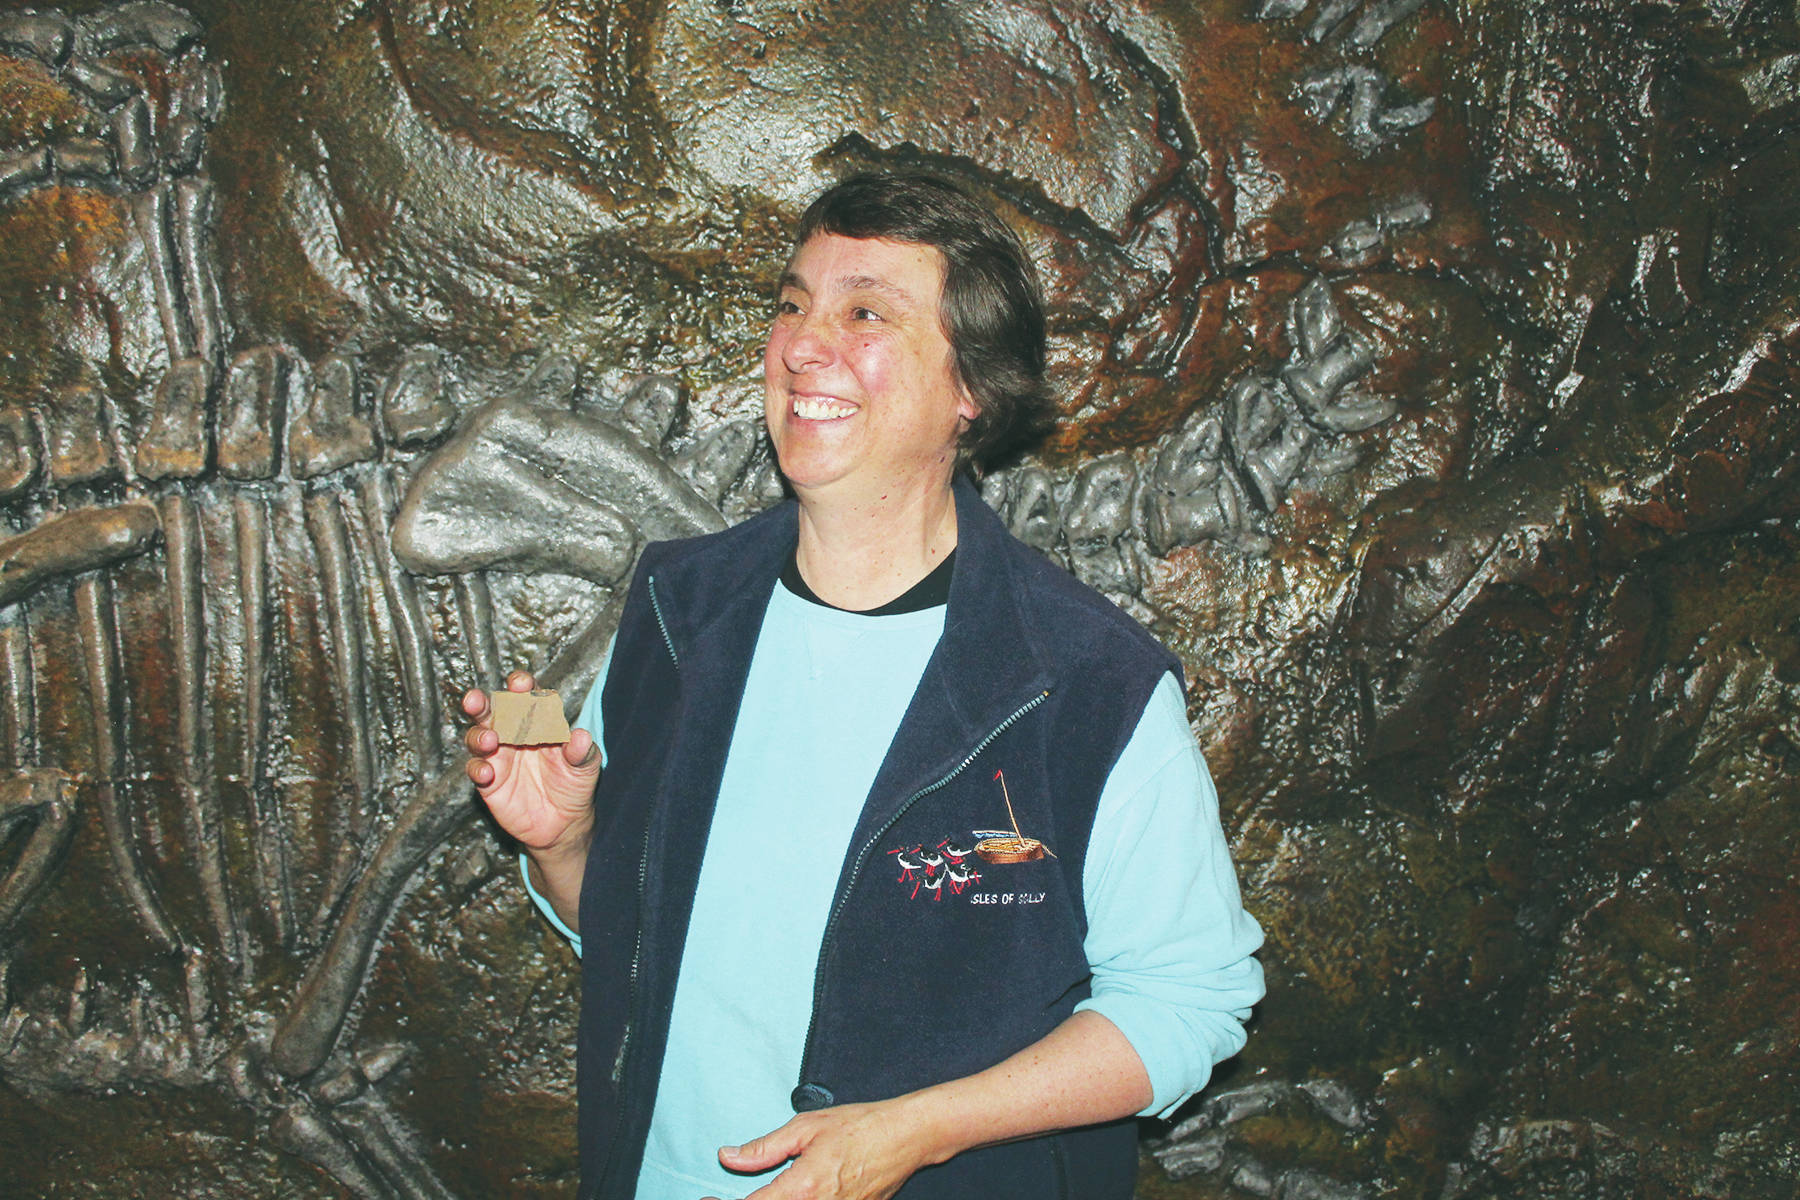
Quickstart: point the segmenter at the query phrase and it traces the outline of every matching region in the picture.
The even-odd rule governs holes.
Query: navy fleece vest
[[[811,1031],[792,1098],[796,1111],[889,1097],[986,1068],[1049,1033],[1089,992],[1081,875],[1098,796],[1162,672],[1180,669],[1172,656],[1118,609],[1012,538],[969,483],[957,482],[958,547],[944,632],[881,766],[843,862],[816,973]],[[651,1116],[691,903],[741,693],[768,599],[796,535],[797,509],[789,502],[720,534],[647,547],[628,596],[602,700],[608,764],[596,800],[596,832],[582,891],[583,995],[578,1064],[582,1197],[630,1198]],[[1136,1163],[1134,1126],[1128,1121],[969,1152],[919,1174],[898,1194],[905,1200],[1129,1200]],[[1021,831],[1044,842],[1056,857],[1008,865],[964,859],[981,880],[956,888],[944,864],[907,872],[907,850],[970,847],[979,833],[1011,826],[994,772],[1003,770]]]

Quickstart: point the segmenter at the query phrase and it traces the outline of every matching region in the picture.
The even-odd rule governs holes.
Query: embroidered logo
[[[957,897],[973,889],[972,903],[1012,902],[1023,897],[1026,902],[1041,902],[1045,893],[1009,893],[1003,897],[980,892],[982,863],[992,866],[1031,862],[1055,855],[1040,840],[1022,835],[1007,792],[1003,771],[996,771],[994,778],[1000,782],[1007,811],[1013,822],[1012,830],[974,830],[965,836],[952,834],[928,847],[924,842],[889,850],[899,869],[898,883],[910,886],[909,899],[918,899],[922,892],[941,902],[946,888]]]

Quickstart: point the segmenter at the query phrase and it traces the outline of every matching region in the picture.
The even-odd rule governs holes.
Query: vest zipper
[[[632,1037],[637,982],[641,961],[643,925],[642,902],[648,872],[650,853],[650,822],[647,821],[640,854],[637,889],[640,913],[628,977],[627,1016],[620,1047],[614,1061],[611,1076],[613,1083],[621,1082],[627,1053]],[[650,575],[647,579],[648,592],[655,617],[674,666],[679,673],[679,659],[661,611],[655,588],[655,577]]]
[[[654,616],[660,630],[674,666],[679,672],[679,659],[660,606],[655,587],[655,576],[647,576],[648,593]]]
[[[917,801],[949,784],[971,764],[984,749],[1020,719],[1048,699],[1050,691],[1046,689],[1032,698],[997,725],[948,773],[912,794],[859,850],[846,885],[835,901],[823,935],[815,977],[812,1008],[804,1046],[799,1083],[806,1083],[813,1051],[813,1043],[821,1004],[825,974],[824,967],[842,911],[859,877],[870,851]]]
[[[621,1082],[626,1058],[633,1032],[637,979],[641,962],[642,936],[643,927],[642,898],[647,879],[650,851],[650,834],[647,822],[640,855],[637,890],[640,908],[640,916],[634,941],[634,948],[628,973],[627,1014],[620,1046],[612,1066],[611,1079],[616,1084]]]
[[[632,956],[628,973],[626,1018],[620,1044],[611,1068],[611,1081],[616,1085],[621,1085],[634,1030],[638,975],[640,971],[644,920],[642,908],[650,858],[651,822],[647,820],[642,842],[638,867],[637,890],[639,913]],[[656,594],[654,576],[649,576],[646,581],[652,609],[673,665],[679,674],[679,660]],[[617,1159],[611,1156],[610,1147],[617,1145],[625,1116],[625,1106],[621,1103],[617,1108],[613,1133],[609,1141],[608,1165],[603,1175],[610,1178]]]

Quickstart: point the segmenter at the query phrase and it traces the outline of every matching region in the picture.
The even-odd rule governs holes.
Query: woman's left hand
[[[798,1115],[777,1130],[738,1147],[721,1148],[718,1159],[727,1169],[749,1173],[765,1171],[786,1162],[791,1164],[745,1200],[889,1200],[918,1169],[949,1156],[936,1152],[932,1122],[921,1119],[917,1095],[884,1102],[836,1106]]]

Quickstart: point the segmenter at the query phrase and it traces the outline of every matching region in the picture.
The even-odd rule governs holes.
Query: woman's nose
[[[781,355],[784,366],[796,372],[828,363],[833,356],[829,336],[817,320],[809,314],[801,316],[790,328],[781,348]]]

